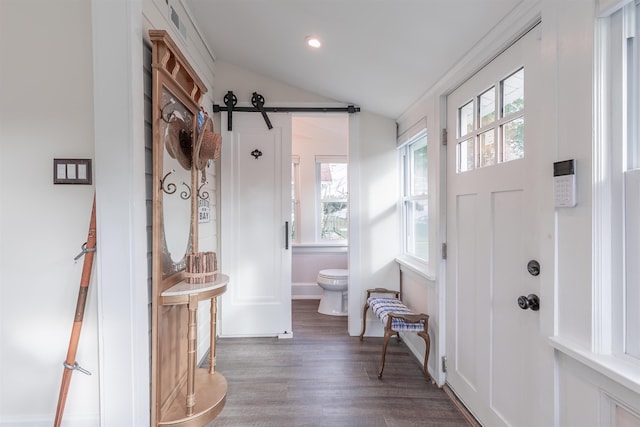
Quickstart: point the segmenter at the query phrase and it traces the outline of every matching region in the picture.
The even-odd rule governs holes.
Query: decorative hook
[[[174,110],[170,112],[166,118],[165,115],[165,110],[168,106],[173,105],[176,103],[175,99],[171,98],[170,98],[168,102],[161,108],[161,117],[164,122],[169,123],[175,118]]]
[[[162,191],[167,194],[172,194],[177,191],[177,187],[175,183],[171,182],[166,182],[168,177],[172,174],[175,173],[175,169],[173,169],[164,175],[160,182]],[[183,182],[182,184],[187,188],[185,190],[181,191],[180,196],[183,200],[188,200],[191,196],[191,189],[187,183]]]
[[[171,182],[167,184],[165,188],[165,182],[169,175],[170,175],[175,172],[175,169],[173,169],[167,173],[161,180],[161,189],[167,194],[174,194],[177,189],[176,185],[175,184]]]
[[[184,200],[188,200],[191,196],[191,189],[188,184],[187,184],[183,182],[182,184],[186,187],[186,190],[184,190],[180,193],[180,197]]]
[[[204,186],[207,182],[204,182],[199,186],[198,191],[198,197],[203,200],[205,200],[209,198],[209,193],[206,191],[201,191]]]
[[[260,150],[256,149],[254,149],[251,153],[252,157],[253,155],[255,159],[257,159],[263,155],[263,154]]]

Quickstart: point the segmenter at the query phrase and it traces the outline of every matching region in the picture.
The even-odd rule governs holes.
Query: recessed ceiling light
[[[316,49],[321,47],[322,43],[321,42],[317,37],[313,36],[309,36],[305,39],[306,41],[306,43],[309,47],[314,48]]]

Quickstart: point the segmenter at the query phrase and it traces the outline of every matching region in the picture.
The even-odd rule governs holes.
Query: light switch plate
[[[92,185],[92,174],[91,159],[53,159],[53,184],[61,184]]]

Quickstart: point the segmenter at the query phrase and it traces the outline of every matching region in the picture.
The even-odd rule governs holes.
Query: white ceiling
[[[523,0],[183,0],[218,61],[230,63],[316,94],[392,118],[397,118],[425,93],[486,34]],[[324,42],[321,50],[311,51],[304,42],[307,35],[317,35]]]

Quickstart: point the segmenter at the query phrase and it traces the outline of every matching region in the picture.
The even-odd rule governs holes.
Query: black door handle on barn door
[[[521,309],[525,310],[530,309],[534,311],[538,311],[540,306],[540,301],[538,296],[534,294],[530,294],[527,296],[520,296],[518,299],[518,304]]]
[[[288,250],[289,248],[289,222],[287,221],[285,221],[285,250]]]

